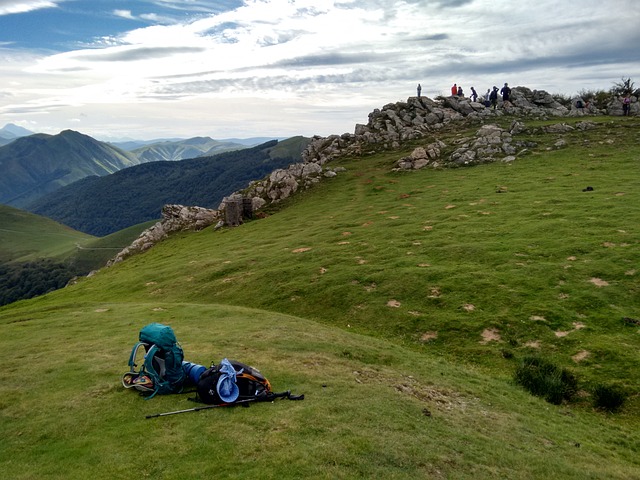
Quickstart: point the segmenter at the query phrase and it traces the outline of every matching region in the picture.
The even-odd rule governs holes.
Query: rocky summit
[[[622,115],[622,106],[618,99],[613,98],[604,112],[578,98],[573,99],[569,107],[562,105],[549,92],[521,87],[511,89],[511,101],[505,102],[499,98],[495,109],[465,97],[449,96],[433,100],[427,97],[410,97],[404,102],[391,103],[369,113],[367,124],[357,124],[353,134],[332,135],[327,137],[314,136],[302,154],[302,162],[293,164],[285,169],[278,169],[259,181],[253,181],[244,189],[224,198],[216,211],[170,204],[163,209],[163,220],[146,231],[130,246],[111,261],[110,265],[137,252],[146,250],[172,232],[183,229],[200,229],[213,224],[235,226],[242,223],[242,214],[230,214],[230,205],[249,204],[249,215],[269,204],[280,202],[301,190],[309,188],[323,179],[338,175],[345,168],[332,166],[330,161],[345,156],[361,156],[384,150],[398,150],[408,141],[432,140],[414,149],[410,155],[399,157],[393,168],[397,170],[415,170],[427,167],[434,168],[467,166],[497,161],[510,162],[537,146],[533,143],[513,140],[513,135],[525,132],[527,127],[517,118],[545,119],[568,117],[586,117],[583,121],[571,126],[561,122],[541,129],[546,133],[565,133],[576,128],[585,130],[595,126],[587,117],[605,114]],[[441,140],[433,140],[436,133],[455,122],[477,123],[480,127],[472,137],[456,139],[456,145],[447,145]],[[493,123],[506,115],[515,119],[507,130]],[[633,97],[632,114],[640,113],[638,99]],[[558,139],[555,148],[563,148],[562,139]],[[443,151],[453,148],[453,152],[443,157]]]

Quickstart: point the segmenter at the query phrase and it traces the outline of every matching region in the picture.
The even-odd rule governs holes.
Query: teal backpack
[[[182,365],[184,357],[183,351],[176,338],[175,334],[170,326],[157,323],[151,323],[142,328],[139,334],[139,340],[133,347],[129,360],[130,371],[124,374],[122,378],[122,383],[125,388],[133,388],[148,395],[147,400],[158,394],[180,393],[186,378]],[[140,364],[140,368],[136,371],[138,358],[142,352],[144,348],[144,356]]]

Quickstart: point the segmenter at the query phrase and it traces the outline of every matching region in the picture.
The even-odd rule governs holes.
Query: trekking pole
[[[246,400],[240,400],[233,403],[223,404],[209,405],[191,408],[192,409],[187,409],[169,412],[147,415],[145,418],[147,419],[178,414],[197,411],[214,408],[223,407],[231,407],[238,404],[242,404],[256,401],[256,399],[248,399]]]
[[[253,402],[268,401],[272,401],[278,398],[286,398],[290,400],[304,400],[304,394],[298,395],[292,395],[290,391],[286,391],[281,393],[273,393],[253,398],[243,400],[239,400],[232,403],[221,404],[201,406],[188,409],[149,415],[145,417],[147,419],[179,414],[198,411],[208,409],[222,407],[232,407],[239,404],[247,404]]]

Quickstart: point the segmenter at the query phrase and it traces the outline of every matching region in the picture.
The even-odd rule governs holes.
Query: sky
[[[453,82],[463,87],[465,95],[473,85],[480,94],[493,85],[519,86],[572,96],[583,90],[607,90],[625,77],[640,85],[640,12],[638,0],[540,0],[521,2],[507,0],[0,0],[0,125],[14,123],[35,132],[55,134],[69,128],[102,140],[208,137],[227,138],[311,136],[353,133],[356,124],[367,122],[370,111],[415,95],[420,82],[423,96],[447,95]]]

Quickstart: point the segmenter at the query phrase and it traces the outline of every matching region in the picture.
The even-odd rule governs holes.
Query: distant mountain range
[[[153,143],[135,148],[131,152],[135,154],[140,163],[159,161],[175,161],[204,156],[209,156],[228,151],[238,150],[246,148],[246,146],[236,143],[216,141],[208,137],[196,137],[186,140],[163,141]]]
[[[132,151],[155,144],[177,143],[184,142],[189,142],[195,139],[204,139],[204,141],[210,141],[210,137],[194,137],[189,139],[175,138],[148,140],[133,140],[115,141],[103,140],[117,147],[125,150]],[[222,144],[228,144],[239,145],[245,147],[250,147],[262,144],[272,140],[283,140],[288,137],[251,137],[249,138],[238,138],[220,139],[216,141]]]
[[[301,155],[311,139],[303,137],[295,137],[281,142],[274,140],[255,147],[232,151],[210,156],[172,162],[150,162],[133,166],[105,176],[90,176],[58,189],[25,206],[27,210],[53,219],[82,232],[97,236],[104,236],[135,224],[159,218],[162,207],[166,204],[176,204],[193,205],[210,208],[217,208],[223,197],[247,186],[250,181],[260,179],[275,170],[301,161]]]
[[[0,166],[3,174],[0,180],[0,203],[20,208],[24,208],[41,197],[71,183],[89,176],[102,176],[111,174],[125,168],[149,162],[166,161],[176,161],[239,150],[270,140],[261,138],[225,140],[219,141],[206,137],[196,137],[188,139],[169,139],[150,141],[131,141],[120,143],[101,142],[89,136],[70,130],[66,130],[57,135],[37,134],[13,124],[8,124],[0,130]]]
[[[117,171],[140,163],[135,154],[131,153],[71,130],[66,130],[57,135],[37,134],[21,137],[0,148],[0,167],[2,171],[0,178],[0,203],[21,208],[44,195],[64,186],[91,175],[107,175]]]
[[[20,137],[31,135],[35,133],[24,128],[14,124],[9,123],[3,127],[0,131],[0,146],[7,144]]]

